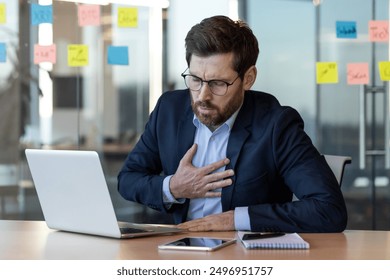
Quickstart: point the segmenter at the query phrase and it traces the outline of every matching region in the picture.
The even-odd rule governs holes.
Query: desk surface
[[[390,260],[390,231],[369,231],[349,230],[342,233],[322,234],[300,234],[304,239],[310,243],[311,248],[307,250],[246,250],[240,242],[213,252],[202,252],[163,250],[158,250],[157,245],[185,236],[236,237],[236,232],[214,232],[168,235],[122,240],[71,233],[54,231],[47,228],[45,222],[39,221],[10,221],[0,220],[0,259],[9,260],[55,259],[59,260],[76,259],[101,259],[105,260],[128,259],[142,260],[146,259],[161,260],[179,259],[188,260],[194,259],[207,260],[257,259],[280,260],[292,259],[301,260],[309,259],[320,260],[335,260],[342,259],[355,260],[359,259],[368,260]]]

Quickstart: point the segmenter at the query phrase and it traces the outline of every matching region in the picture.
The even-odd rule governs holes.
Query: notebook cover
[[[286,233],[285,235],[276,237],[267,238],[251,240],[242,240],[243,235],[249,232],[239,231],[238,236],[241,241],[246,249],[310,249],[310,244],[304,240],[303,240],[301,236],[296,233]]]

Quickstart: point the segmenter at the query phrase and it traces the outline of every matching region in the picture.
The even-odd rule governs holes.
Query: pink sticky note
[[[347,65],[347,84],[354,85],[364,84],[368,84],[369,82],[369,67],[368,63],[350,63],[348,64]]]
[[[95,26],[100,25],[100,5],[78,5],[78,20],[79,26],[86,26],[91,25]]]
[[[44,46],[40,45],[34,45],[34,64],[38,64],[43,62],[47,62],[56,63],[56,45],[53,44],[53,45]]]
[[[377,42],[388,42],[389,36],[388,28],[389,29],[388,21],[376,21],[372,20],[370,21],[369,22],[369,37],[370,41]]]

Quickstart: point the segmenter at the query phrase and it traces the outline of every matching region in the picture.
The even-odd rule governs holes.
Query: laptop
[[[122,222],[118,222],[104,175],[99,156],[96,151],[43,150],[37,149],[26,149],[25,152],[32,177],[47,226],[52,229],[71,232],[103,236],[115,238],[129,238],[163,234],[169,234],[182,231],[171,225],[143,224]]]

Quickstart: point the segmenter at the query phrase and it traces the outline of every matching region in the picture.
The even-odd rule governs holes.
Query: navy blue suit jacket
[[[303,121],[297,111],[289,107],[281,106],[274,96],[263,92],[247,91],[241,108],[230,134],[227,150],[227,156],[230,160],[229,168],[234,169],[233,185],[223,188],[221,198],[223,212],[242,206],[248,206],[251,228],[255,231],[318,232],[339,232],[345,229],[347,221],[346,207],[340,188],[334,175],[305,132]],[[174,221],[180,223],[186,220],[189,199],[183,204],[175,204],[167,210],[163,202],[162,186],[164,178],[175,173],[181,159],[194,142],[195,128],[188,90],[165,92],[160,98],[152,114],[139,141],[129,154],[118,176],[118,190],[125,199],[138,202],[160,211],[173,213]],[[291,202],[293,193],[300,200]]]

